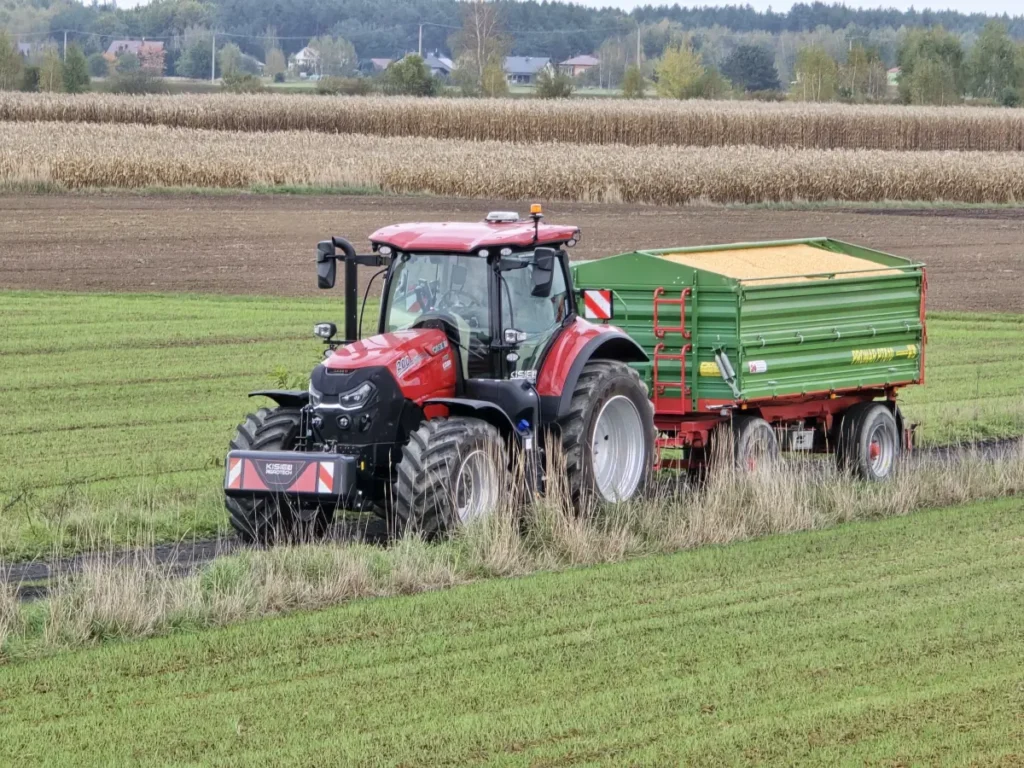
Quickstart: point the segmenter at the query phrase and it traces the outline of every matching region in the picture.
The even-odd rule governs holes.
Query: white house
[[[290,57],[290,67],[297,72],[307,72],[311,70],[315,70],[320,57],[319,52],[307,46]]]

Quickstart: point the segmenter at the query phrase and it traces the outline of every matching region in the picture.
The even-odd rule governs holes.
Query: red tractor
[[[640,377],[627,363],[647,361],[645,350],[619,329],[580,318],[565,249],[577,244],[579,228],[544,224],[538,205],[527,220],[513,213],[490,213],[483,222],[400,224],[379,229],[370,236],[372,253],[360,256],[342,237],[322,242],[317,247],[318,286],[332,289],[340,260],[345,274],[345,337],[337,342],[335,324],[319,323],[314,331],[329,347],[323,362],[312,371],[308,391],[266,390],[250,393],[272,399],[277,407],[260,409],[239,426],[226,461],[225,493],[232,524],[243,541],[261,543],[323,536],[338,510],[373,511],[387,519],[392,530],[412,529],[430,537],[486,514],[497,504],[512,462],[522,458],[532,489],[543,492],[546,455],[557,445],[565,454],[568,486],[575,500],[586,494],[609,503],[631,499],[643,489],[654,462],[655,432],[652,406]],[[377,334],[361,340],[357,267],[379,267],[384,280]]]

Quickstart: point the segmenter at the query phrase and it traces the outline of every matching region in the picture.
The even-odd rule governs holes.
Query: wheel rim
[[[490,512],[496,504],[498,496],[497,480],[498,474],[492,457],[483,449],[475,449],[463,458],[458,470],[454,490],[456,514],[460,523],[465,523],[484,516]]]
[[[868,465],[872,473],[877,477],[885,477],[891,472],[894,462],[896,453],[895,438],[885,423],[878,423],[868,433]]]
[[[601,496],[607,501],[627,500],[634,494],[643,476],[646,453],[646,437],[639,411],[631,399],[622,394],[608,400],[601,409],[595,422],[591,450],[594,481]]]
[[[738,467],[752,473],[769,464],[775,457],[775,434],[768,425],[763,425],[747,440],[745,455],[738,458]]]

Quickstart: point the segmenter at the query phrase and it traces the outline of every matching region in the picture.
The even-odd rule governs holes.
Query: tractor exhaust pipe
[[[355,249],[348,240],[338,237],[332,237],[332,244],[343,252],[345,287],[344,299],[345,307],[345,343],[351,343],[359,339],[360,333],[358,321],[358,266]]]

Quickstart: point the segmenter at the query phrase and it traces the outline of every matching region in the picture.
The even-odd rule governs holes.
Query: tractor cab
[[[444,222],[400,224],[381,228],[370,236],[374,254],[368,257],[346,258],[345,263],[381,264],[384,277],[378,334],[422,328],[437,328],[444,331],[458,360],[459,382],[475,379],[519,379],[536,380],[540,359],[565,323],[575,317],[576,305],[572,291],[565,247],[573,247],[580,237],[578,227],[543,225],[539,206],[533,206],[530,218],[522,219],[514,212],[490,212],[483,222],[467,223]],[[355,317],[356,303],[346,301],[346,314],[354,319],[346,322],[346,343],[356,341],[361,331]],[[358,317],[362,317],[369,291],[368,287]]]

